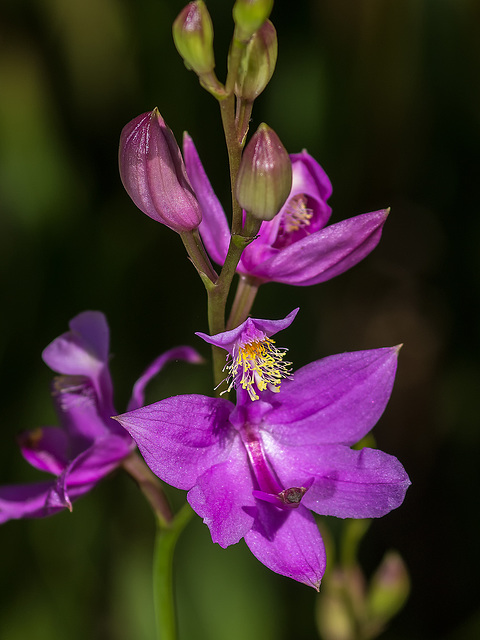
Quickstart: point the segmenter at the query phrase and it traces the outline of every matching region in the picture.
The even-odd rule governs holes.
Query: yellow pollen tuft
[[[239,346],[228,359],[225,368],[229,373],[227,380],[229,384],[228,391],[235,387],[241,387],[247,391],[252,401],[260,399],[257,391],[263,391],[267,389],[274,392],[279,392],[282,378],[291,379],[290,367],[292,363],[283,360],[287,351],[284,347],[280,349],[274,346],[274,340],[266,337],[261,340],[251,341]]]
[[[308,208],[307,207],[307,200],[304,194],[300,194],[293,197],[288,201],[284,214],[283,227],[285,233],[290,233],[310,225],[310,221],[313,215],[313,210]]]

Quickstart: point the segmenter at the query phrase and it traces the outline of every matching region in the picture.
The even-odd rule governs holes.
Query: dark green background
[[[332,281],[309,289],[266,284],[253,308],[256,316],[278,318],[300,305],[299,317],[280,339],[298,368],[310,360],[338,352],[404,343],[393,397],[375,433],[379,446],[402,460],[413,482],[403,507],[373,525],[360,550],[365,569],[371,573],[388,547],[398,548],[408,564],[414,585],[409,603],[384,636],[386,640],[472,640],[479,637],[478,577],[480,569],[478,502],[479,478],[479,219],[478,202],[480,123],[480,4],[474,0],[277,0],[272,17],[280,38],[276,76],[255,106],[252,127],[264,120],[275,129],[291,153],[306,148],[323,164],[333,183],[333,221],[388,206],[393,207],[380,246],[360,266]],[[185,128],[192,135],[219,196],[228,204],[226,159],[217,106],[184,67],[173,46],[170,28],[183,3],[173,0],[2,0],[0,11],[0,295],[1,423],[0,484],[39,479],[19,455],[14,437],[20,430],[56,423],[49,396],[50,371],[39,358],[43,347],[67,328],[68,320],[84,309],[101,309],[109,316],[117,410],[123,411],[133,382],[153,356],[174,345],[187,342],[210,354],[193,332],[206,329],[204,293],[176,235],[138,212],[123,190],[117,171],[117,143],[124,123],[157,105],[179,140]],[[10,640],[149,640],[153,638],[150,572],[153,520],[132,482],[118,472],[67,512],[45,520],[6,523],[0,530],[0,637]],[[314,639],[315,592],[269,572],[241,544],[225,551],[211,544],[207,530],[197,518],[181,538],[177,562],[181,639]],[[149,401],[185,391],[211,392],[208,367],[193,369],[178,364],[151,386]],[[225,59],[232,28],[230,1],[210,0],[219,78],[224,78]]]

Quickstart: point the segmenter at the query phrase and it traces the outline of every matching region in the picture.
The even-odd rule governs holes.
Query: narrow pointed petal
[[[191,137],[185,132],[183,143],[183,150],[187,174],[193,187],[202,211],[202,221],[199,227],[200,234],[211,259],[218,264],[222,265],[225,259],[230,241],[230,231],[224,211],[212,187],[203,167]]]
[[[295,510],[281,510],[261,501],[257,501],[258,515],[251,531],[244,537],[248,546],[257,559],[274,572],[291,578],[319,590],[319,586],[326,567],[326,556],[323,542],[314,519],[310,512],[301,505]]]
[[[136,442],[140,451],[151,470],[164,481],[180,489],[190,489],[196,484],[197,478],[213,465],[227,459],[232,443],[234,432],[228,420],[234,405],[226,400],[197,395],[186,395],[168,398],[156,403],[119,416],[115,418],[130,434]]]
[[[34,467],[42,471],[45,471],[54,475],[59,475],[67,465],[68,461],[67,457],[68,449],[68,438],[65,430],[57,427],[44,427],[21,433],[18,439],[22,455],[26,461]]]
[[[410,481],[402,465],[395,457],[381,451],[368,448],[353,450],[343,445],[307,446],[280,446],[270,437],[265,444],[276,473],[284,486],[297,486],[303,483],[306,477],[314,477],[314,482],[301,501],[303,505],[321,515],[329,515],[344,518],[365,518],[380,517],[401,505]]]
[[[355,444],[372,429],[382,414],[390,397],[396,372],[398,347],[352,352],[328,357],[310,364],[295,372],[294,379],[283,381],[281,397],[267,392],[263,399],[275,408],[265,417],[263,426],[278,442],[293,445],[330,444]]]
[[[379,242],[384,224],[389,210],[381,210],[376,212],[360,215],[329,226],[302,239],[279,251],[269,247],[252,244],[250,249],[242,257],[242,264],[248,272],[262,280],[270,280],[287,284],[304,286],[316,284],[330,279],[342,273],[357,264],[373,250]]]
[[[253,485],[250,473],[245,449],[238,436],[230,451],[228,459],[212,467],[206,471],[198,478],[197,483],[188,494],[188,501],[197,514],[201,517],[210,530],[213,542],[224,548],[239,541],[251,529],[253,522],[253,517],[252,513],[255,509],[255,501],[252,495]]]
[[[167,363],[173,360],[177,361],[180,360],[192,363],[201,363],[203,358],[193,349],[189,347],[176,347],[164,353],[154,360],[137,381],[133,387],[132,396],[128,404],[127,410],[131,411],[145,405],[145,389],[150,380],[160,372]]]

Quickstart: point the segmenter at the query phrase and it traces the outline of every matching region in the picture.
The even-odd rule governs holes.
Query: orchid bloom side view
[[[72,503],[91,489],[132,454],[135,444],[128,435],[111,417],[116,413],[113,404],[113,387],[108,365],[109,353],[109,330],[105,316],[101,312],[85,311],[70,321],[70,330],[54,340],[43,352],[43,359],[49,367],[60,375],[53,379],[51,391],[61,427],[38,427],[19,436],[20,449],[25,460],[38,469],[54,476],[53,480],[31,484],[0,487],[0,523],[12,519],[48,516],[66,508],[72,511]],[[144,391],[148,382],[171,360],[183,360],[194,363],[202,362],[200,356],[190,347],[174,348],[155,359],[135,384],[128,408],[134,409],[144,405]]]
[[[37,428],[18,437],[22,455],[33,466],[52,475],[53,479],[35,484],[0,487],[0,521],[47,516],[68,508],[118,466],[134,477],[155,515],[157,530],[153,575],[158,637],[167,640],[178,638],[172,584],[172,563],[176,540],[194,512],[207,524],[213,542],[224,548],[244,540],[254,557],[274,573],[329,593],[335,576],[336,613],[358,633],[351,638],[375,638],[408,597],[408,575],[399,555],[397,577],[374,612],[369,606],[369,589],[357,558],[357,545],[368,528],[367,520],[382,517],[402,504],[411,480],[395,456],[376,449],[372,431],[384,412],[392,392],[400,346],[371,348],[319,358],[295,371],[286,347],[276,345],[276,334],[294,323],[298,307],[281,319],[261,319],[250,316],[260,285],[272,282],[297,286],[316,285],[340,275],[368,256],[378,244],[390,209],[384,208],[330,224],[332,184],[321,165],[306,151],[288,153],[276,132],[264,122],[249,136],[254,103],[268,85],[277,63],[277,35],[270,18],[274,0],[236,0],[233,7],[234,32],[230,45],[225,83],[216,78],[213,45],[213,24],[204,1],[196,0],[183,9],[172,26],[175,45],[186,65],[219,106],[229,163],[232,214],[229,221],[201,162],[192,138],[185,132],[182,152],[157,107],[132,119],[121,132],[118,158],[121,182],[138,210],[178,234],[205,288],[208,306],[208,333],[197,331],[195,335],[211,346],[213,373],[212,396],[180,393],[145,406],[145,385],[171,360],[199,363],[202,359],[192,347],[175,347],[155,359],[136,383],[126,412],[117,416],[109,367],[109,328],[102,312],[85,311],[70,321],[70,330],[53,341],[43,352],[44,362],[59,375],[53,381],[52,394],[61,426]],[[165,484],[188,492],[184,506],[172,513]],[[336,544],[350,550],[348,567],[325,551]],[[339,638],[327,614],[318,629],[323,640]],[[337,538],[328,533],[328,515],[344,520]],[[349,535],[351,522],[362,522],[361,535]],[[230,308],[227,302],[237,273],[237,288]]]

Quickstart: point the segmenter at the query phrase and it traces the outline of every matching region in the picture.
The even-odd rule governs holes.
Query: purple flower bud
[[[192,69],[200,76],[212,72],[215,66],[213,47],[213,28],[211,19],[205,3],[201,0],[190,2],[180,13],[173,24],[173,36],[176,47],[188,68]]]
[[[276,63],[278,50],[277,37],[275,27],[268,19],[263,25],[251,38],[247,44],[240,63],[235,86],[235,94],[247,101],[253,101],[263,91],[270,80],[274,71]]]
[[[236,184],[236,197],[241,207],[257,218],[263,220],[271,220],[278,213],[285,202],[290,192],[292,184],[292,168],[289,156],[275,132],[263,122],[248,144],[243,153]]]
[[[135,204],[141,211],[153,219],[178,232],[191,231],[198,227],[202,219],[201,209],[187,175],[181,153],[173,134],[162,118],[157,108],[152,111],[145,113],[134,119],[125,126],[121,133],[119,151],[119,166],[122,183]]]
[[[233,16],[236,27],[235,35],[240,40],[245,42],[249,40],[252,35],[261,27],[268,18],[273,8],[273,0],[236,0],[233,10]]]

